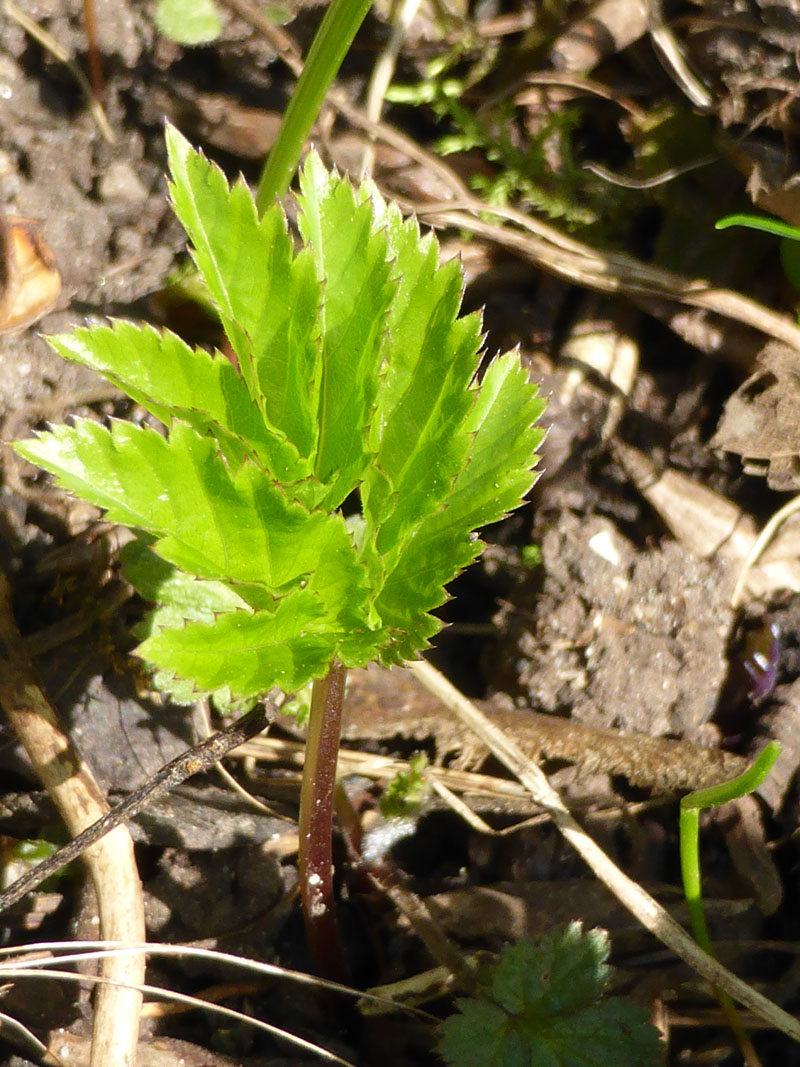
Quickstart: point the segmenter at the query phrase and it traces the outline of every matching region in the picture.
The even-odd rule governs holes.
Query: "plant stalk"
[[[295,173],[305,144],[322,107],[325,97],[358,30],[371,6],[372,0],[332,0],[310,48],[303,71],[289,103],[276,141],[271,150],[259,181],[256,197],[257,207],[260,215],[278,198],[286,194]]]
[[[327,977],[343,981],[346,976],[346,966],[337,924],[334,903],[332,848],[332,829],[336,772],[341,728],[341,720],[347,668],[334,659],[326,676],[313,683],[308,733],[301,791],[299,823],[299,876],[302,905],[310,952],[319,969]]]

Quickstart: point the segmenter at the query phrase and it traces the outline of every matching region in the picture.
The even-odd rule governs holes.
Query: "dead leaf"
[[[52,253],[41,237],[40,224],[34,220],[8,215],[0,227],[0,334],[10,334],[28,327],[52,309],[61,293],[61,278]]]
[[[758,370],[740,386],[727,402],[716,434],[711,442],[711,447],[741,455],[745,472],[752,474],[766,474],[768,485],[778,491],[797,491],[800,487],[800,354],[789,346],[771,341],[758,355]]]

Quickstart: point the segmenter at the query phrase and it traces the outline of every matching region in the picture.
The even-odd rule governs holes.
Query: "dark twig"
[[[171,761],[106,814],[67,844],[14,882],[10,887],[0,894],[0,912],[11,906],[43,881],[75,859],[89,847],[115,827],[130,820],[155,799],[163,795],[190,777],[211,767],[233,749],[255,736],[277,712],[282,696],[271,695],[236,722],[189,749]]]
[[[94,99],[99,102],[103,99],[104,81],[98,41],[98,34],[95,10],[94,0],[83,0],[84,23],[87,41],[87,54],[90,82]]]

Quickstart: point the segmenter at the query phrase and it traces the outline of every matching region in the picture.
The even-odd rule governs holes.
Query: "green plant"
[[[193,46],[212,42],[219,37],[222,27],[222,20],[216,3],[212,0],[158,0],[154,12],[154,19],[159,32],[182,45]]]
[[[192,46],[211,43],[219,37],[222,31],[223,21],[216,0],[157,0],[154,11],[154,20],[158,31],[181,45]],[[263,14],[279,26],[289,19],[288,9],[276,4],[262,7]]]
[[[779,254],[785,275],[795,288],[800,289],[800,227],[793,226],[778,219],[745,214],[735,214],[718,220],[715,229],[724,229],[736,226],[741,226],[762,232],[768,233],[781,238]]]
[[[280,131],[260,177],[256,194],[256,201],[260,214],[270,206],[275,197],[280,197],[287,191],[294,175],[302,152],[326,95],[357,32],[371,6],[372,0],[332,0],[311,45],[305,64],[284,116]]]
[[[696,941],[710,956],[715,954],[708,929],[702,899],[702,887],[699,854],[699,814],[701,810],[721,805],[749,794],[765,781],[780,753],[781,746],[777,741],[767,743],[754,763],[742,774],[724,783],[692,792],[681,799],[679,825],[681,869],[685,895],[692,929]],[[759,1062],[752,1052],[751,1043],[742,1025],[733,1001],[726,993],[715,989],[716,996],[748,1064]]]
[[[482,976],[483,995],[458,1001],[459,1013],[441,1023],[439,1051],[446,1062],[454,1067],[484,1067],[489,1064],[511,1067],[654,1067],[664,1061],[657,1031],[647,1023],[645,1010],[621,998],[600,998],[609,977],[607,934],[599,928],[584,934],[576,921],[563,930],[552,931],[536,945],[526,940],[506,947],[498,961]]]
[[[417,815],[430,792],[431,788],[426,778],[429,761],[426,753],[416,753],[409,761],[407,768],[399,772],[388,782],[380,801],[379,806],[382,815],[387,819]]]
[[[494,167],[488,173],[476,172],[470,179],[470,184],[490,205],[501,206],[519,202],[575,226],[591,225],[598,219],[598,210],[586,204],[587,193],[596,183],[587,172],[575,162],[571,138],[581,118],[578,107],[563,107],[544,118],[535,134],[517,132],[516,107],[512,101],[502,101],[489,115],[478,112],[462,103],[466,86],[463,79],[444,76],[438,65],[432,64],[426,79],[416,86],[392,86],[387,93],[387,99],[397,103],[430,106],[436,117],[450,125],[451,132],[439,138],[435,149],[442,155],[479,150]],[[553,157],[561,160],[558,169],[553,168]]]
[[[300,815],[300,855],[304,908],[314,951],[329,971],[341,970],[332,907],[330,820],[345,671],[375,659],[389,665],[415,657],[441,625],[429,612],[445,600],[444,586],[481,551],[475,530],[516,508],[531,485],[541,431],[533,426],[543,407],[514,353],[496,358],[478,383],[480,321],[474,314],[458,319],[462,285],[458,264],[438,265],[438,247],[367,184],[357,191],[310,155],[300,180],[299,226],[304,246],[296,255],[281,207],[274,203],[261,218],[243,181],[229,188],[221,173],[171,128],[167,134],[173,205],[190,238],[195,261],[239,364],[188,346],[174,335],[123,322],[52,339],[58,353],[101,372],[164,424],[168,433],[115,421],[107,428],[85,419],[16,444],[19,453],[57,476],[59,482],[139,533],[125,570],[145,598],[156,604],[137,652],[156,668],[158,683],[184,697],[199,690],[250,699],[278,684],[291,691],[314,679]]]

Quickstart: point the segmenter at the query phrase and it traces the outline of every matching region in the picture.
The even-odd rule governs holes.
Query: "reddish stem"
[[[95,15],[94,0],[83,0],[84,23],[86,32],[87,44],[87,55],[89,71],[89,77],[93,95],[96,101],[100,102],[103,96],[104,82],[98,42],[97,24]]]
[[[312,697],[301,794],[299,824],[299,873],[302,904],[310,952],[321,973],[328,977],[343,981],[346,976],[346,966],[337,924],[334,903],[332,851],[332,829],[335,781],[340,737],[342,708],[347,670],[340,662],[334,661],[325,677],[313,683]]]

